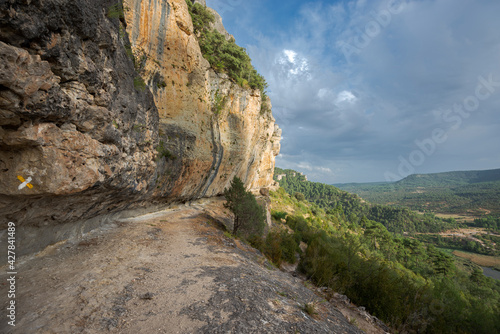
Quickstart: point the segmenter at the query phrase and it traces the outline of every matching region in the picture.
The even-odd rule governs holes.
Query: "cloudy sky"
[[[312,1],[294,0],[279,1],[267,0],[207,0],[207,4],[221,13],[226,28],[249,53],[254,65],[269,83],[268,93],[273,102],[273,114],[283,131],[281,155],[276,160],[277,166],[302,171],[312,180],[327,183],[363,182],[394,180],[416,173],[500,168],[500,11],[500,0],[366,0]]]

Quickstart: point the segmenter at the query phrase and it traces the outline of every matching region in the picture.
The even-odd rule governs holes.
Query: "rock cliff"
[[[153,94],[160,117],[160,138],[172,156],[163,167],[167,172],[175,165],[180,166],[167,176],[164,172],[160,177],[158,192],[161,196],[186,197],[212,196],[221,193],[233,176],[239,176],[252,190],[271,185],[274,165],[274,158],[278,153],[281,134],[271,114],[261,112],[262,99],[258,90],[243,89],[225,75],[214,72],[201,53],[193,28],[185,0],[153,0],[149,2],[138,0],[124,0],[124,7],[131,9],[124,12],[133,52],[141,62],[140,67],[144,78]]]
[[[0,229],[5,229],[8,221],[16,222],[19,228],[20,253],[27,253],[94,227],[106,216],[126,209],[143,208],[220,194],[235,175],[244,180],[248,188],[256,190],[272,185],[274,158],[278,153],[281,134],[270,113],[262,113],[260,92],[241,88],[223,74],[215,73],[201,55],[185,0],[126,0],[122,6],[114,1],[73,0],[61,2],[56,0],[27,1],[4,1],[0,3],[0,220]]]

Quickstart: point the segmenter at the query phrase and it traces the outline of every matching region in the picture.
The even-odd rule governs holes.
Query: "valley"
[[[500,281],[498,277],[500,245],[499,220],[493,209],[487,214],[475,216],[462,209],[455,213],[416,212],[402,205],[372,203],[356,194],[352,194],[330,185],[308,181],[306,176],[296,171],[276,168],[275,175],[280,176],[280,191],[277,197],[279,203],[274,214],[277,218],[286,216],[286,223],[310,245],[303,255],[299,266],[319,284],[327,284],[346,293],[350,298],[354,298],[376,314],[393,307],[396,301],[377,302],[375,307],[372,293],[364,292],[366,280],[370,280],[371,288],[379,292],[391,285],[390,295],[406,296],[412,299],[411,308],[428,303],[441,305],[439,314],[426,315],[435,319],[429,332],[490,332],[476,322],[479,317],[477,313],[478,308],[498,302],[500,295]],[[382,317],[394,329],[403,324],[407,328],[421,328],[422,323],[415,323],[410,313],[426,314],[429,310],[414,310],[409,313],[398,312],[400,319]],[[474,320],[456,319],[456,313],[474,315]],[[498,309],[486,307],[493,318],[498,318]],[[438,300],[423,302],[428,295],[435,296]],[[494,320],[484,320],[493,326]],[[424,281],[429,285],[424,289]],[[410,289],[418,287],[416,292]]]
[[[493,170],[435,173],[437,174],[419,174],[411,175],[397,182],[361,183],[333,184],[338,188],[358,195],[371,203],[393,205],[400,205],[408,207],[412,210],[450,216],[443,216],[443,218],[458,218],[468,220],[486,215],[500,213],[500,174],[500,169]]]
[[[455,228],[435,233],[418,233],[419,240],[431,243],[441,248],[450,248],[454,250],[453,255],[466,258],[481,266],[500,268],[500,226],[499,222],[500,202],[500,169],[493,170],[453,172],[411,175],[402,180],[392,183],[366,183],[338,184],[338,188],[357,194],[372,203],[383,204],[395,207],[404,206],[416,211],[421,215],[430,214],[445,221],[457,223]],[[471,252],[477,256],[464,256],[463,251]],[[492,260],[484,260],[481,256],[487,256]]]

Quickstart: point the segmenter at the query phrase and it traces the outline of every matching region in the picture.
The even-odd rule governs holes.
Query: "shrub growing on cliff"
[[[213,14],[205,7],[197,3],[193,5],[190,0],[186,0],[192,19],[195,34],[198,38],[200,48],[204,57],[216,71],[224,72],[242,87],[247,87],[260,90],[264,101],[265,99],[265,91],[267,84],[263,76],[257,72],[251,63],[251,60],[245,49],[237,45],[233,38],[226,40],[225,36],[220,33],[210,26],[215,20]]]
[[[115,4],[108,7],[107,16],[110,18],[124,18],[124,8],[121,2],[119,2]]]
[[[238,177],[234,177],[231,183],[231,186],[224,191],[224,195],[226,199],[225,207],[229,208],[235,217],[234,221],[233,234],[239,234],[246,238],[250,237],[252,235],[261,235],[263,231],[265,223],[264,222],[265,217],[263,208],[258,204],[253,194],[245,190],[244,184]]]
[[[210,24],[214,22],[215,18],[213,14],[205,7],[198,3],[193,4],[191,0],[186,0],[188,7],[192,20],[195,35],[205,34],[203,33],[207,32],[210,28]]]
[[[167,148],[166,150],[165,144],[161,139],[156,149],[158,152],[159,153],[157,157],[159,159],[164,158],[172,160],[175,160],[177,157],[171,153]]]

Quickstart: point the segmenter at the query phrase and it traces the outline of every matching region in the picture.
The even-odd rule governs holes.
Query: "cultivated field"
[[[497,269],[500,269],[500,257],[482,255],[471,253],[456,250],[452,252],[452,253],[457,256],[463,258],[468,259],[475,263],[481,266],[488,267],[493,267]]]

